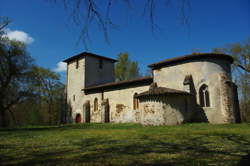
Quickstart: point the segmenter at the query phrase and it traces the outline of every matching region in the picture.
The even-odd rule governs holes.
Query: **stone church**
[[[114,123],[125,123],[129,122],[136,123],[140,123],[144,125],[173,125],[191,122],[230,123],[235,123],[240,122],[240,118],[238,98],[236,85],[232,82],[231,73],[231,66],[233,59],[230,55],[209,53],[195,54],[187,55],[169,59],[148,65],[152,70],[152,77],[145,77],[127,81],[115,82],[114,70],[114,66],[117,61],[114,59],[86,52],[84,52],[64,60],[67,64],[67,74],[66,91],[68,111],[68,122],[79,123],[105,123],[109,122]]]

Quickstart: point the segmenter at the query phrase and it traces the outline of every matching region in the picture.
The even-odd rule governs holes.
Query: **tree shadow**
[[[28,153],[26,158],[11,157],[6,154],[0,153],[0,165],[76,165],[122,165],[126,166],[130,165],[147,166],[159,166],[164,165],[168,166],[177,165],[208,165],[212,164],[221,165],[235,165],[242,166],[249,163],[250,141],[242,136],[234,134],[219,134],[215,133],[215,134],[200,135],[180,142],[174,142],[169,140],[157,139],[150,135],[144,135],[135,140],[117,139],[110,137],[99,137],[83,138],[71,143],[72,144],[70,148],[65,145],[62,146],[49,151],[45,151],[41,147],[36,147],[40,151],[31,151]],[[212,148],[208,146],[210,142],[209,139],[203,139],[209,137],[218,137],[224,141],[228,141],[236,145],[238,148],[232,150]],[[174,158],[161,158],[156,157],[149,160],[148,156],[153,153],[155,156],[176,155]],[[17,149],[18,145],[1,145],[0,148]],[[228,158],[233,161],[224,161],[220,159],[221,156]],[[113,163],[113,159],[122,162],[120,163]],[[20,160],[19,162],[13,163],[14,160]],[[124,163],[122,163],[123,160],[128,160]],[[216,155],[220,157],[215,159]]]

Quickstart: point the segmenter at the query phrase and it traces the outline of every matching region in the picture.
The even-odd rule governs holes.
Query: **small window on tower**
[[[78,69],[79,65],[79,60],[77,58],[76,63],[76,69]]]
[[[103,67],[103,60],[101,59],[99,59],[99,68],[102,69]]]
[[[73,101],[75,101],[75,95],[73,95]]]

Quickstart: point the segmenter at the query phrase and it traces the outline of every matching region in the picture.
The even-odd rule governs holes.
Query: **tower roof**
[[[62,61],[67,63],[71,61],[72,61],[81,57],[90,56],[103,59],[109,61],[113,62],[113,63],[118,61],[114,59],[108,57],[102,56],[95,54],[87,52],[84,52],[80,53],[64,60]]]

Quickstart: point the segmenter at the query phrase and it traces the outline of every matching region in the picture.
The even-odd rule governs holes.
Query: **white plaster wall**
[[[72,115],[70,120],[68,121],[73,122],[75,121],[76,114],[80,113],[82,118],[82,122],[83,122],[85,117],[83,115],[83,105],[85,101],[90,100],[90,107],[92,111],[93,109],[93,102],[95,97],[97,97],[99,102],[98,101],[99,106],[101,103],[101,94],[99,93],[92,95],[85,95],[83,91],[81,90],[90,85],[95,85],[114,81],[114,65],[115,64],[110,61],[103,59],[103,66],[101,70],[99,67],[99,58],[88,56],[86,56],[79,59],[79,66],[76,70],[76,60],[70,62],[67,66],[67,102],[69,106],[72,110]],[[94,122],[99,122],[100,120],[99,113],[100,110],[97,111],[95,111],[91,112],[91,121]],[[75,96],[75,102],[73,99],[74,94]]]
[[[104,93],[104,97],[110,100],[110,121],[112,122],[119,123],[134,122],[139,123],[140,121],[140,111],[138,110],[134,110],[133,107],[133,97],[136,92],[138,94],[148,90],[149,86],[150,85],[142,85],[144,86],[130,87],[122,89],[118,89],[111,91],[107,91]],[[118,108],[119,104],[121,106],[122,104],[122,108],[120,109]]]
[[[154,82],[157,82],[158,86],[176,89],[180,90],[184,90],[183,82],[186,75],[192,75],[193,80],[196,93],[196,100],[199,106],[199,88],[204,84],[208,85],[209,89],[210,97],[210,107],[203,107],[204,110],[209,122],[214,123],[222,123],[225,117],[221,116],[222,109],[221,94],[220,88],[221,88],[220,82],[221,75],[226,76],[230,81],[231,77],[230,64],[228,61],[219,59],[204,59],[197,61],[192,61],[185,63],[181,63],[176,65],[164,67],[162,68],[153,70],[154,78]]]
[[[92,94],[89,94],[84,96],[83,101],[86,102],[84,101],[89,101],[90,103],[90,122],[96,123],[100,123],[102,119],[101,118],[101,109],[102,97],[102,93],[96,93]],[[98,109],[96,110],[94,110],[94,99],[97,98],[98,102]]]
[[[192,96],[181,95],[175,94],[168,94],[164,96],[153,97],[149,96],[150,97],[143,97],[140,99],[141,105],[140,112],[141,110],[141,123],[145,125],[174,125],[181,124],[185,122],[189,122],[193,113],[194,109],[194,105],[192,103]]]
[[[76,70],[76,61],[71,61],[67,66],[67,102],[69,106],[72,110],[72,116],[70,121],[73,122],[77,113],[80,113],[82,117],[82,108],[84,95],[82,91],[81,91],[84,87],[84,78],[85,72],[84,74],[85,68],[85,60],[84,58],[80,58],[79,61],[79,66]],[[73,97],[75,94],[75,100],[74,102]]]
[[[110,110],[110,122],[118,123],[131,122],[140,122],[140,114],[139,110],[133,110],[133,97],[135,93],[140,93],[148,90],[149,86],[150,85],[143,85],[141,86],[136,86],[124,88],[116,89],[109,90],[104,92],[104,99],[108,99],[109,100]],[[99,108],[101,108],[101,93],[95,94],[97,93],[93,94],[89,94],[85,99],[90,100],[91,109],[91,113],[93,112],[93,108],[94,100],[95,97],[98,97],[99,104]],[[101,122],[101,112],[97,112],[99,113],[95,117],[91,118],[93,122]],[[118,105],[122,105],[122,109],[118,111],[117,107]]]
[[[79,69],[75,68],[75,60],[68,64],[67,75],[67,100],[72,108],[72,116],[73,122],[77,113],[81,114],[83,120],[83,103],[89,100],[90,102],[91,122],[102,122],[101,105],[102,99],[108,99],[110,107],[110,122],[118,123],[129,122],[141,122],[141,114],[140,110],[133,110],[133,97],[135,93],[141,93],[148,90],[149,85],[134,86],[118,88],[101,92],[85,95],[82,89],[88,85],[95,85],[114,81],[114,64],[108,61],[103,60],[103,69],[99,69],[99,59],[92,57],[87,57],[79,59]],[[210,94],[210,101],[211,107],[207,108],[203,108],[210,123],[220,123],[225,122],[225,117],[223,113],[224,106],[226,102],[222,102],[225,100],[223,96],[225,92],[221,90],[221,76],[227,77],[223,79],[231,79],[230,63],[224,60],[205,59],[202,61],[194,61],[153,70],[154,80],[159,86],[164,87],[182,90],[184,90],[183,82],[186,75],[192,75],[197,96],[196,97],[197,102],[199,105],[199,98],[198,94],[200,86],[204,83],[208,85]],[[98,98],[98,110],[94,111],[94,99]],[[156,119],[159,118],[161,119],[154,121],[160,123],[162,118],[160,114],[161,110],[158,110],[159,115],[154,115]],[[155,109],[159,109],[161,107],[169,107],[165,105],[158,104]],[[75,94],[75,101],[72,99]],[[157,104],[151,103],[152,106]],[[170,110],[173,108],[167,108]]]
[[[140,86],[136,86],[124,88],[107,90],[103,92],[103,99],[108,99],[109,101],[110,115],[109,113],[110,118],[110,122],[119,123],[133,122],[138,123],[140,122],[140,111],[138,110],[133,110],[133,97],[135,93],[139,94],[140,93],[148,90],[149,86],[150,85],[144,85]],[[102,118],[101,117],[102,115],[101,110],[102,96],[102,92],[98,92],[100,93],[93,93],[86,95],[85,94],[84,101],[85,101],[89,100],[90,102],[91,122],[98,122],[96,123],[102,122]],[[97,98],[98,100],[98,110],[94,112],[94,99]],[[122,105],[122,110],[117,110],[117,105]]]

